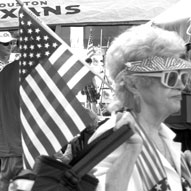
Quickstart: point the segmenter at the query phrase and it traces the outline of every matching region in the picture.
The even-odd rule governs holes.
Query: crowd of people
[[[89,174],[95,176],[99,181],[96,191],[140,191],[157,190],[182,191],[191,190],[191,151],[182,152],[181,143],[174,141],[176,135],[164,122],[169,116],[179,111],[181,106],[182,93],[191,77],[191,62],[185,59],[187,54],[184,40],[175,32],[165,30],[154,26],[146,25],[132,26],[114,39],[106,53],[105,65],[107,74],[112,81],[115,91],[115,98],[108,107],[108,111],[110,115],[106,120],[100,121],[95,110],[87,110],[92,119],[92,123],[79,135],[53,155],[54,158],[64,163],[68,164],[83,150],[86,145],[90,143],[107,130],[112,128],[115,131],[127,124],[133,132],[132,136],[91,170]],[[20,173],[23,169],[20,119],[19,108],[19,65],[17,60],[9,63],[9,58],[12,48],[12,42],[16,40],[8,31],[0,33],[0,60],[1,64],[0,81],[0,160],[0,191],[8,191],[10,181]],[[92,81],[89,86],[82,90],[87,96],[90,103],[96,103],[98,96]],[[89,94],[92,85],[94,89],[93,99]]]

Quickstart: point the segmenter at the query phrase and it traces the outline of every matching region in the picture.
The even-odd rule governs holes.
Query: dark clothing
[[[176,137],[175,137],[174,141],[179,142],[183,143],[182,144],[182,150],[183,152],[187,150],[190,150],[191,152],[191,123],[188,123],[184,122],[186,123],[181,123],[167,124],[171,129],[172,130],[176,133]]]
[[[0,184],[0,190],[3,191],[8,191],[9,184],[11,179],[12,179],[18,175],[21,171],[23,167],[22,158],[23,157],[6,157],[1,160],[1,167]]]
[[[8,187],[11,179],[12,179],[20,173],[23,168],[22,152],[21,135],[20,117],[19,106],[20,106],[19,101],[19,65],[18,60],[8,65],[0,72],[0,159],[1,163],[0,176],[0,191],[8,191]]]
[[[22,152],[21,137],[20,121],[19,102],[19,65],[18,61],[16,61],[6,66],[0,73],[0,158],[4,157],[17,156],[22,156],[23,150]]]
[[[109,118],[108,118],[104,119],[105,120],[99,122],[97,127],[92,128],[91,126],[87,126],[80,134],[73,139],[70,143],[72,147],[72,154],[73,158],[75,158],[81,153],[83,149],[87,146],[89,138],[91,137],[98,127],[105,123]],[[62,147],[61,151],[64,153],[67,147],[67,145],[66,145]]]
[[[93,83],[88,84],[90,85],[85,86],[83,90],[81,91],[82,95],[86,95],[87,97],[87,101],[91,103],[97,103],[97,101],[100,97],[100,95],[97,91],[96,88]]]

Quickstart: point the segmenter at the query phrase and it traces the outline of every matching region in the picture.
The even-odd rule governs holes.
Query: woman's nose
[[[182,81],[181,79],[178,79],[176,86],[176,88],[181,90],[185,89],[185,85]]]

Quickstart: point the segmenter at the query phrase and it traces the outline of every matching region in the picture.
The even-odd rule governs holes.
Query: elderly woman
[[[191,69],[191,63],[180,58],[185,56],[185,43],[175,32],[171,32],[158,28],[146,25],[132,27],[117,37],[112,43],[106,55],[106,68],[115,84],[116,95],[119,100],[111,108],[115,109],[128,108],[131,112],[124,111],[115,115],[115,128],[119,128],[124,124],[129,124],[130,128],[134,131],[134,135],[95,167],[93,173],[99,180],[97,191],[157,191],[176,191],[191,190],[191,176],[182,153],[181,152],[181,143],[172,142],[175,135],[163,122],[170,115],[179,111],[181,106],[181,94],[186,85]],[[112,124],[112,119],[98,129],[92,139],[105,130]]]

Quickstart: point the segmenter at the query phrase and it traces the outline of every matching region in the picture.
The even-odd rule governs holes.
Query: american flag
[[[94,55],[94,49],[93,42],[93,38],[92,29],[90,29],[90,34],[88,39],[87,50],[87,57],[90,58]]]
[[[22,132],[22,143],[24,151],[24,156],[26,168],[32,168],[35,162],[35,158],[39,155],[50,155],[59,150],[62,146],[66,144],[75,136],[84,129],[91,119],[79,101],[76,96],[79,91],[88,83],[89,83],[94,75],[89,69],[87,65],[76,56],[72,52],[69,46],[43,22],[37,17],[26,7],[22,6],[19,12],[19,22],[20,44],[19,46],[21,54],[20,63],[20,96],[21,100],[20,105],[20,109]]]

